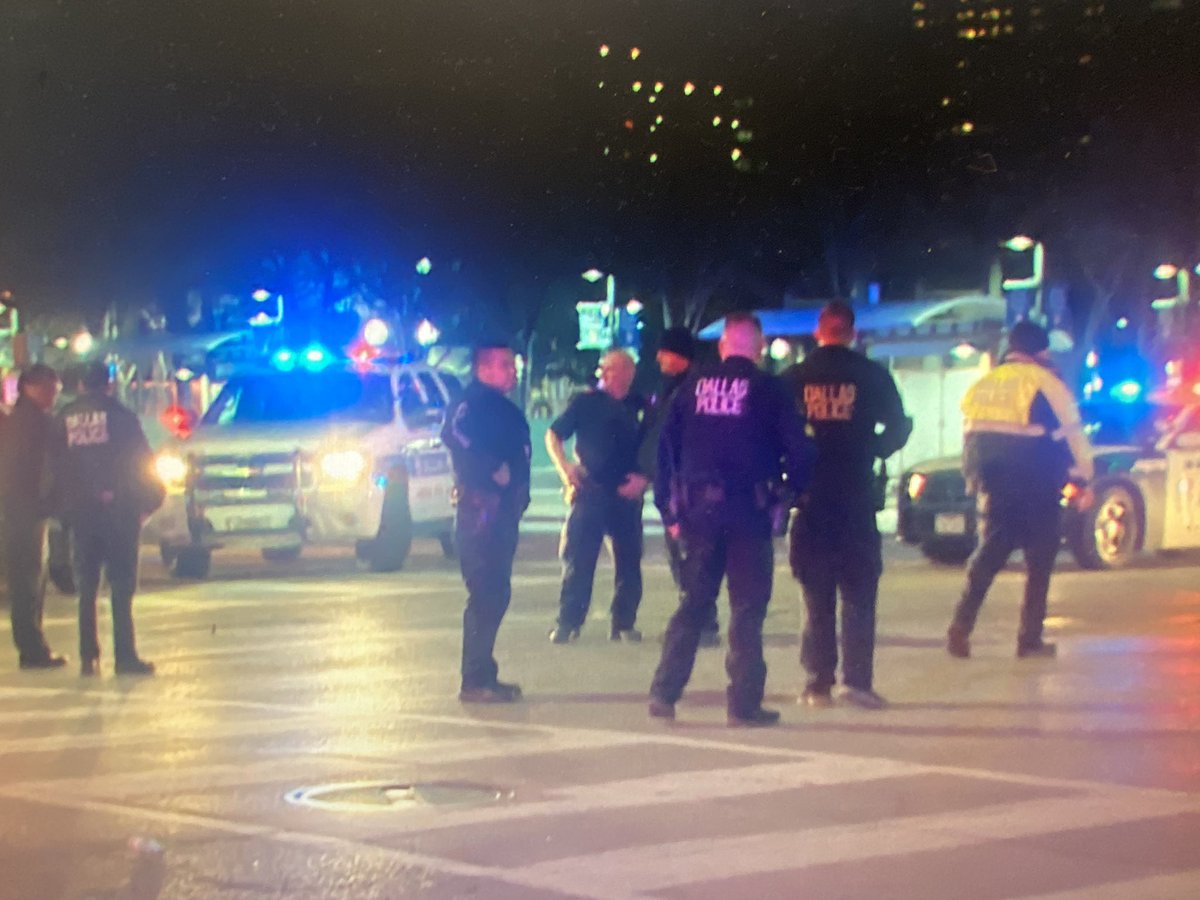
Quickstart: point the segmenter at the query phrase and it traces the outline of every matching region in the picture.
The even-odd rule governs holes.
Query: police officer
[[[118,674],[153,675],[154,665],[138,657],[132,614],[132,602],[136,588],[141,521],[162,504],[165,489],[155,475],[151,449],[136,415],[110,395],[109,367],[98,363],[88,366],[80,376],[80,397],[63,407],[56,419],[51,456],[55,481],[64,515],[72,529],[80,602],[80,635],[81,673],[86,676],[97,675],[100,652],[97,630],[97,598],[102,568],[111,586],[115,670]]]
[[[779,712],[762,708],[766,671],[762,647],[762,627],[771,594],[773,574],[773,517],[779,514],[780,488],[798,492],[808,481],[813,451],[784,383],[756,367],[765,346],[761,324],[752,314],[729,314],[719,346],[721,364],[691,376],[679,390],[668,411],[661,438],[655,493],[666,527],[682,545],[683,603],[668,625],[662,656],[650,689],[649,714],[656,718],[674,719],[676,704],[690,678],[702,630],[709,621],[723,576],[728,576],[731,612],[726,669],[731,682],[727,690],[727,715],[730,726],[768,726],[779,721]]]
[[[3,503],[3,542],[13,636],[22,669],[47,669],[65,666],[66,658],[51,651],[44,636],[42,627],[46,579],[47,520],[50,509],[50,471],[48,455],[53,421],[51,414],[60,386],[56,372],[48,366],[36,364],[22,372],[18,380],[18,397],[11,414],[4,422],[0,450],[0,497]]]
[[[508,703],[521,699],[520,686],[499,681],[494,649],[498,630],[510,603],[512,566],[518,542],[519,522],[530,501],[530,430],[523,412],[505,396],[516,386],[517,372],[513,350],[504,344],[478,345],[473,354],[473,380],[448,411],[441,437],[451,452],[456,480],[456,535],[462,575],[468,594],[464,612],[460,700],[469,703]]]
[[[1049,365],[1049,340],[1043,327],[1021,320],[1010,331],[1007,354],[999,365],[972,386],[962,401],[965,437],[963,466],[969,492],[978,495],[983,516],[983,540],[970,564],[966,584],[948,632],[948,652],[964,659],[970,655],[969,637],[991,582],[1017,547],[1023,550],[1027,574],[1017,642],[1017,657],[1054,657],[1057,647],[1042,640],[1048,588],[1060,540],[1060,499],[1069,478],[1087,483],[1093,476],[1091,452],[1073,397]],[[1076,502],[1084,509],[1092,502],[1086,487]]]
[[[656,357],[662,376],[661,388],[647,408],[640,466],[653,483],[657,465],[658,446],[666,413],[673,398],[686,379],[695,356],[695,346],[691,332],[683,327],[670,327],[663,332]],[[682,605],[683,599],[681,574],[682,550],[679,540],[667,529],[664,533],[669,568]],[[700,647],[718,647],[720,643],[717,609],[715,603],[711,615],[701,632]]]
[[[604,536],[611,538],[615,569],[614,597],[611,608],[610,639],[639,642],[642,634],[634,627],[642,596],[643,497],[649,481],[639,469],[638,457],[641,444],[643,408],[641,400],[630,392],[637,368],[630,354],[620,349],[605,354],[600,363],[601,378],[598,388],[576,396],[545,434],[546,447],[559,474],[570,509],[564,530],[562,552],[563,574],[558,621],[550,633],[552,643],[565,644],[577,639],[590,606],[595,570]],[[568,461],[564,443],[574,436],[577,462]]]
[[[828,303],[820,313],[815,336],[819,346],[784,374],[818,448],[812,483],[793,525],[791,536],[792,571],[801,584],[807,613],[800,657],[810,679],[799,700],[804,704],[820,707],[830,706],[838,661],[837,602],[840,590],[843,663],[843,700],[860,708],[879,709],[887,704],[873,688],[873,664],[877,591],[882,568],[881,542],[875,519],[882,497],[877,488],[874,464],[903,448],[912,430],[894,381],[886,369],[851,348],[855,335],[854,311],[842,301]]]

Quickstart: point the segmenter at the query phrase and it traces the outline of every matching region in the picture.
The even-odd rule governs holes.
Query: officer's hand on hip
[[[508,486],[511,480],[511,472],[507,463],[505,462],[496,470],[492,474],[493,481],[499,486],[503,488]]]
[[[627,500],[634,501],[640,499],[647,489],[649,484],[648,478],[638,473],[630,473],[626,477],[623,483],[618,489],[618,495]]]

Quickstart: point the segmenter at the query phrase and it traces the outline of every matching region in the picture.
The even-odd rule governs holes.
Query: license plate
[[[210,508],[208,515],[215,531],[221,533],[235,532],[283,530],[289,526],[293,513],[292,508],[283,506],[270,506],[266,507],[252,507],[240,509],[216,510]]]
[[[964,535],[966,532],[966,519],[965,514],[957,513],[944,513],[935,515],[934,530],[936,534],[957,535]]]

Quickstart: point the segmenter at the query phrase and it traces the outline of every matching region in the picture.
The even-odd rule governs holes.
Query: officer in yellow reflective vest
[[[988,589],[1015,549],[1023,549],[1028,574],[1017,642],[1017,657],[1053,657],[1057,648],[1042,639],[1049,583],[1060,540],[1060,498],[1068,480],[1086,483],[1094,476],[1091,452],[1075,401],[1064,383],[1049,365],[1048,337],[1043,327],[1021,320],[1010,330],[1008,351],[1002,363],[971,387],[962,401],[965,436],[963,467],[969,492],[979,496],[983,522],[982,542],[969,566],[967,582],[948,632],[948,652],[963,659],[970,655],[969,638]],[[1090,492],[1085,489],[1075,500],[1083,508],[1091,503]]]

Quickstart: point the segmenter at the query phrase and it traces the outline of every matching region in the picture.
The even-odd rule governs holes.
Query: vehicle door
[[[1200,409],[1191,408],[1180,417],[1180,423],[1164,439],[1161,445],[1166,451],[1166,477],[1163,514],[1164,518],[1163,549],[1180,549],[1200,547]]]

